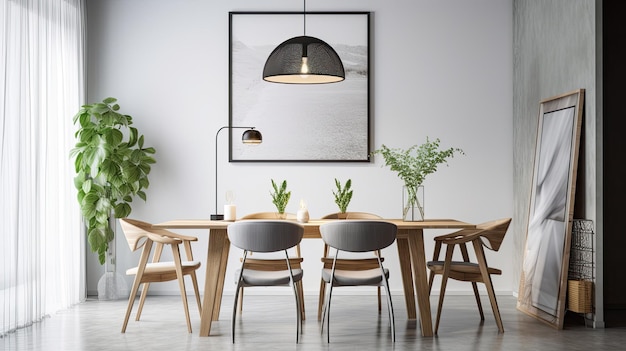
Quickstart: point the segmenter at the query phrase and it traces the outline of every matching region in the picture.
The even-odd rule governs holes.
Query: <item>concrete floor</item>
[[[516,310],[516,299],[511,296],[497,296],[506,332],[499,334],[487,300],[483,297],[486,319],[481,323],[472,296],[446,296],[438,337],[422,338],[415,322],[407,320],[402,296],[393,296],[396,319],[396,342],[392,343],[386,309],[381,315],[377,314],[375,296],[333,296],[330,345],[320,333],[320,326],[316,318],[317,296],[306,296],[307,319],[304,323],[300,344],[295,344],[295,307],[293,297],[288,295],[274,296],[246,295],[243,317],[238,317],[236,342],[232,345],[230,335],[232,296],[224,296],[220,320],[213,323],[210,337],[199,337],[199,314],[193,298],[189,299],[193,333],[188,334],[179,296],[149,296],[140,322],[136,322],[132,316],[125,334],[120,333],[127,301],[100,301],[92,299],[49,317],[38,323],[10,334],[0,340],[3,350],[223,350],[486,350],[626,350],[626,329],[615,328],[597,329],[586,327],[582,316],[575,315],[567,320],[564,330],[556,330]],[[437,295],[430,298],[435,318]]]

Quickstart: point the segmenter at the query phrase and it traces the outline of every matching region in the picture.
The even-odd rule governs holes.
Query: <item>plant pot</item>
[[[110,300],[126,299],[129,295],[129,290],[123,275],[116,271],[116,241],[117,235],[116,230],[116,221],[112,214],[109,218],[109,226],[113,229],[114,233],[113,240],[109,242],[108,248],[106,254],[106,259],[104,265],[104,273],[100,278],[97,285],[98,293],[98,299],[103,301]]]
[[[416,187],[411,187],[403,186],[402,197],[403,214],[402,219],[405,221],[424,221],[424,188],[421,184]]]

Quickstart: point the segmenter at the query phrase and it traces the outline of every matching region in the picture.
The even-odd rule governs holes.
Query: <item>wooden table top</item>
[[[381,220],[396,224],[399,230],[412,230],[435,229],[451,229],[472,228],[476,225],[453,219],[427,219],[423,221],[404,221],[401,219],[383,219]],[[225,229],[234,221],[213,220],[204,219],[177,219],[155,224],[154,227],[171,229]],[[300,223],[305,229],[304,238],[320,238],[319,229],[319,225],[329,222],[336,221],[336,219],[315,219],[305,223]]]

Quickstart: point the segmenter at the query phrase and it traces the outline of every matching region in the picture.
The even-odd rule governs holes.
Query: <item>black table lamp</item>
[[[242,143],[247,144],[260,144],[262,141],[262,136],[260,132],[253,127],[233,126],[224,126],[219,128],[216,134],[215,151],[215,214],[211,214],[210,217],[211,220],[224,220],[224,214],[218,214],[217,200],[218,180],[218,172],[217,168],[218,156],[218,137],[220,132],[224,129],[248,129],[242,135]]]

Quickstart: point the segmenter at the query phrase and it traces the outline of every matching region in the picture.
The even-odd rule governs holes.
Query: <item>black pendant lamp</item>
[[[265,64],[263,72],[263,79],[268,82],[292,84],[319,84],[339,82],[345,80],[345,71],[342,62],[335,50],[328,44],[322,40],[314,37],[306,36],[306,0],[304,0],[304,9],[303,13],[304,21],[304,35],[292,38],[285,41],[275,48],[269,56]]]

